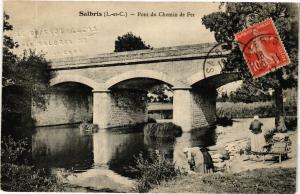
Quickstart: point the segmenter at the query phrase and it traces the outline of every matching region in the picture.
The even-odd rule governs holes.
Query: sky
[[[114,44],[117,37],[125,34],[130,31],[135,35],[140,36],[145,43],[150,45],[155,48],[211,42],[215,42],[214,34],[205,28],[200,19],[205,15],[219,10],[219,3],[207,3],[159,2],[108,2],[52,1],[4,1],[4,10],[10,17],[9,21],[15,29],[9,33],[20,46],[15,52],[20,53],[25,49],[31,48],[39,52],[45,53],[47,58],[60,58],[74,56],[86,56],[104,53],[110,53],[114,51]],[[80,16],[80,12],[84,13],[91,12],[98,12],[98,16]],[[112,13],[121,14],[118,16],[105,16]],[[181,12],[184,16],[180,17]],[[157,16],[151,16],[152,13]],[[127,14],[127,18],[123,16]]]
[[[74,51],[73,55],[89,55],[113,52],[116,38],[129,32],[141,37],[145,42],[155,48],[181,45],[194,44],[206,42],[215,42],[214,35],[201,24],[201,18],[210,13],[219,10],[219,3],[175,3],[117,2],[62,2],[12,1],[4,1],[4,10],[10,17],[10,22],[14,27],[13,33],[14,39],[20,43],[19,51],[28,48],[36,48],[38,51],[43,50],[50,58],[58,58],[70,55],[73,53],[64,51]],[[116,16],[107,17],[99,16],[79,16],[80,11],[85,12],[89,11],[94,12],[123,13],[127,12],[128,17]],[[190,12],[192,14],[188,17],[173,17],[159,16],[160,11],[171,15]],[[158,15],[154,17],[150,16],[152,12]],[[148,16],[140,16],[147,14],[148,12]],[[61,33],[62,29],[66,32]],[[77,31],[75,34],[72,30]],[[195,17],[191,17],[193,13]]]

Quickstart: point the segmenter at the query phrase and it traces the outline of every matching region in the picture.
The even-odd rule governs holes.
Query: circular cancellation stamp
[[[225,50],[224,51],[223,46],[227,45],[224,43],[218,43],[209,50],[205,58],[204,57],[203,68],[203,72],[204,78],[206,78],[216,74],[221,73],[222,70],[224,66],[224,62],[226,61],[226,56],[228,53],[229,52]]]

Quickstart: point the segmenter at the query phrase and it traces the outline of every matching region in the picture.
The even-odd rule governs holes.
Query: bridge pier
[[[101,128],[107,128],[109,127],[111,118],[110,119],[111,105],[111,95],[109,90],[102,90],[104,91],[98,90],[93,90],[93,123],[98,125],[100,129]]]
[[[192,126],[192,116],[191,97],[191,88],[173,88],[173,123],[181,127],[184,132],[187,132],[191,130]]]
[[[216,121],[216,90],[211,88],[194,89],[190,88],[173,88],[174,93],[173,102],[173,120],[174,124],[181,126],[183,131],[188,132],[194,129],[200,128],[209,127],[214,125]]]

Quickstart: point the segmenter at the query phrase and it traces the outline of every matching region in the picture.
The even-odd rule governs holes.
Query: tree
[[[141,38],[134,35],[130,32],[122,36],[118,36],[117,40],[115,42],[115,48],[114,52],[132,51],[135,50],[151,49],[151,47],[150,45],[146,45],[145,43]]]
[[[168,103],[173,102],[173,96],[170,96],[170,92],[172,91],[170,87],[166,84],[160,84],[155,86],[150,89],[149,93],[153,94],[157,96],[154,100],[156,102]],[[150,102],[151,102],[151,97],[147,100]]]
[[[45,103],[44,95],[48,92],[49,82],[52,75],[50,71],[50,63],[45,58],[43,54],[36,54],[34,50],[24,51],[23,56],[18,56],[13,53],[13,49],[18,47],[18,44],[12,38],[5,34],[8,31],[13,30],[13,26],[8,22],[9,16],[4,13],[3,32],[3,64],[2,87],[2,134],[5,135],[11,134],[15,137],[31,136],[30,132],[33,127],[33,121],[31,117],[31,108],[33,103],[37,106],[44,107]]]
[[[234,71],[238,72],[243,80],[247,83],[263,91],[273,88],[274,92],[276,108],[275,123],[276,129],[280,131],[285,131],[283,101],[282,90],[286,88],[297,87],[297,77],[298,71],[297,67],[298,61],[298,9],[296,4],[282,3],[223,3],[224,11],[220,11],[212,13],[203,17],[202,22],[210,31],[214,32],[216,41],[219,43],[224,43],[224,49],[231,51],[226,60],[223,71]],[[248,27],[249,23],[254,24],[269,18],[272,18],[290,58],[291,64],[254,80],[253,79],[243,58],[242,52],[234,41],[234,34]]]
[[[235,91],[230,93],[230,101],[235,102],[243,102],[248,103],[266,101],[270,101],[272,97],[272,95],[268,92],[264,92],[256,88],[251,85],[244,83]]]

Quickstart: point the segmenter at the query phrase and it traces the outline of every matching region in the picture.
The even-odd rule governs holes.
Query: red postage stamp
[[[286,65],[290,63],[290,60],[273,22],[272,19],[267,19],[267,20],[252,26],[236,34],[235,35],[235,40],[238,42],[239,46],[243,53],[244,58],[246,62],[253,77],[256,78],[263,76],[271,71]]]

